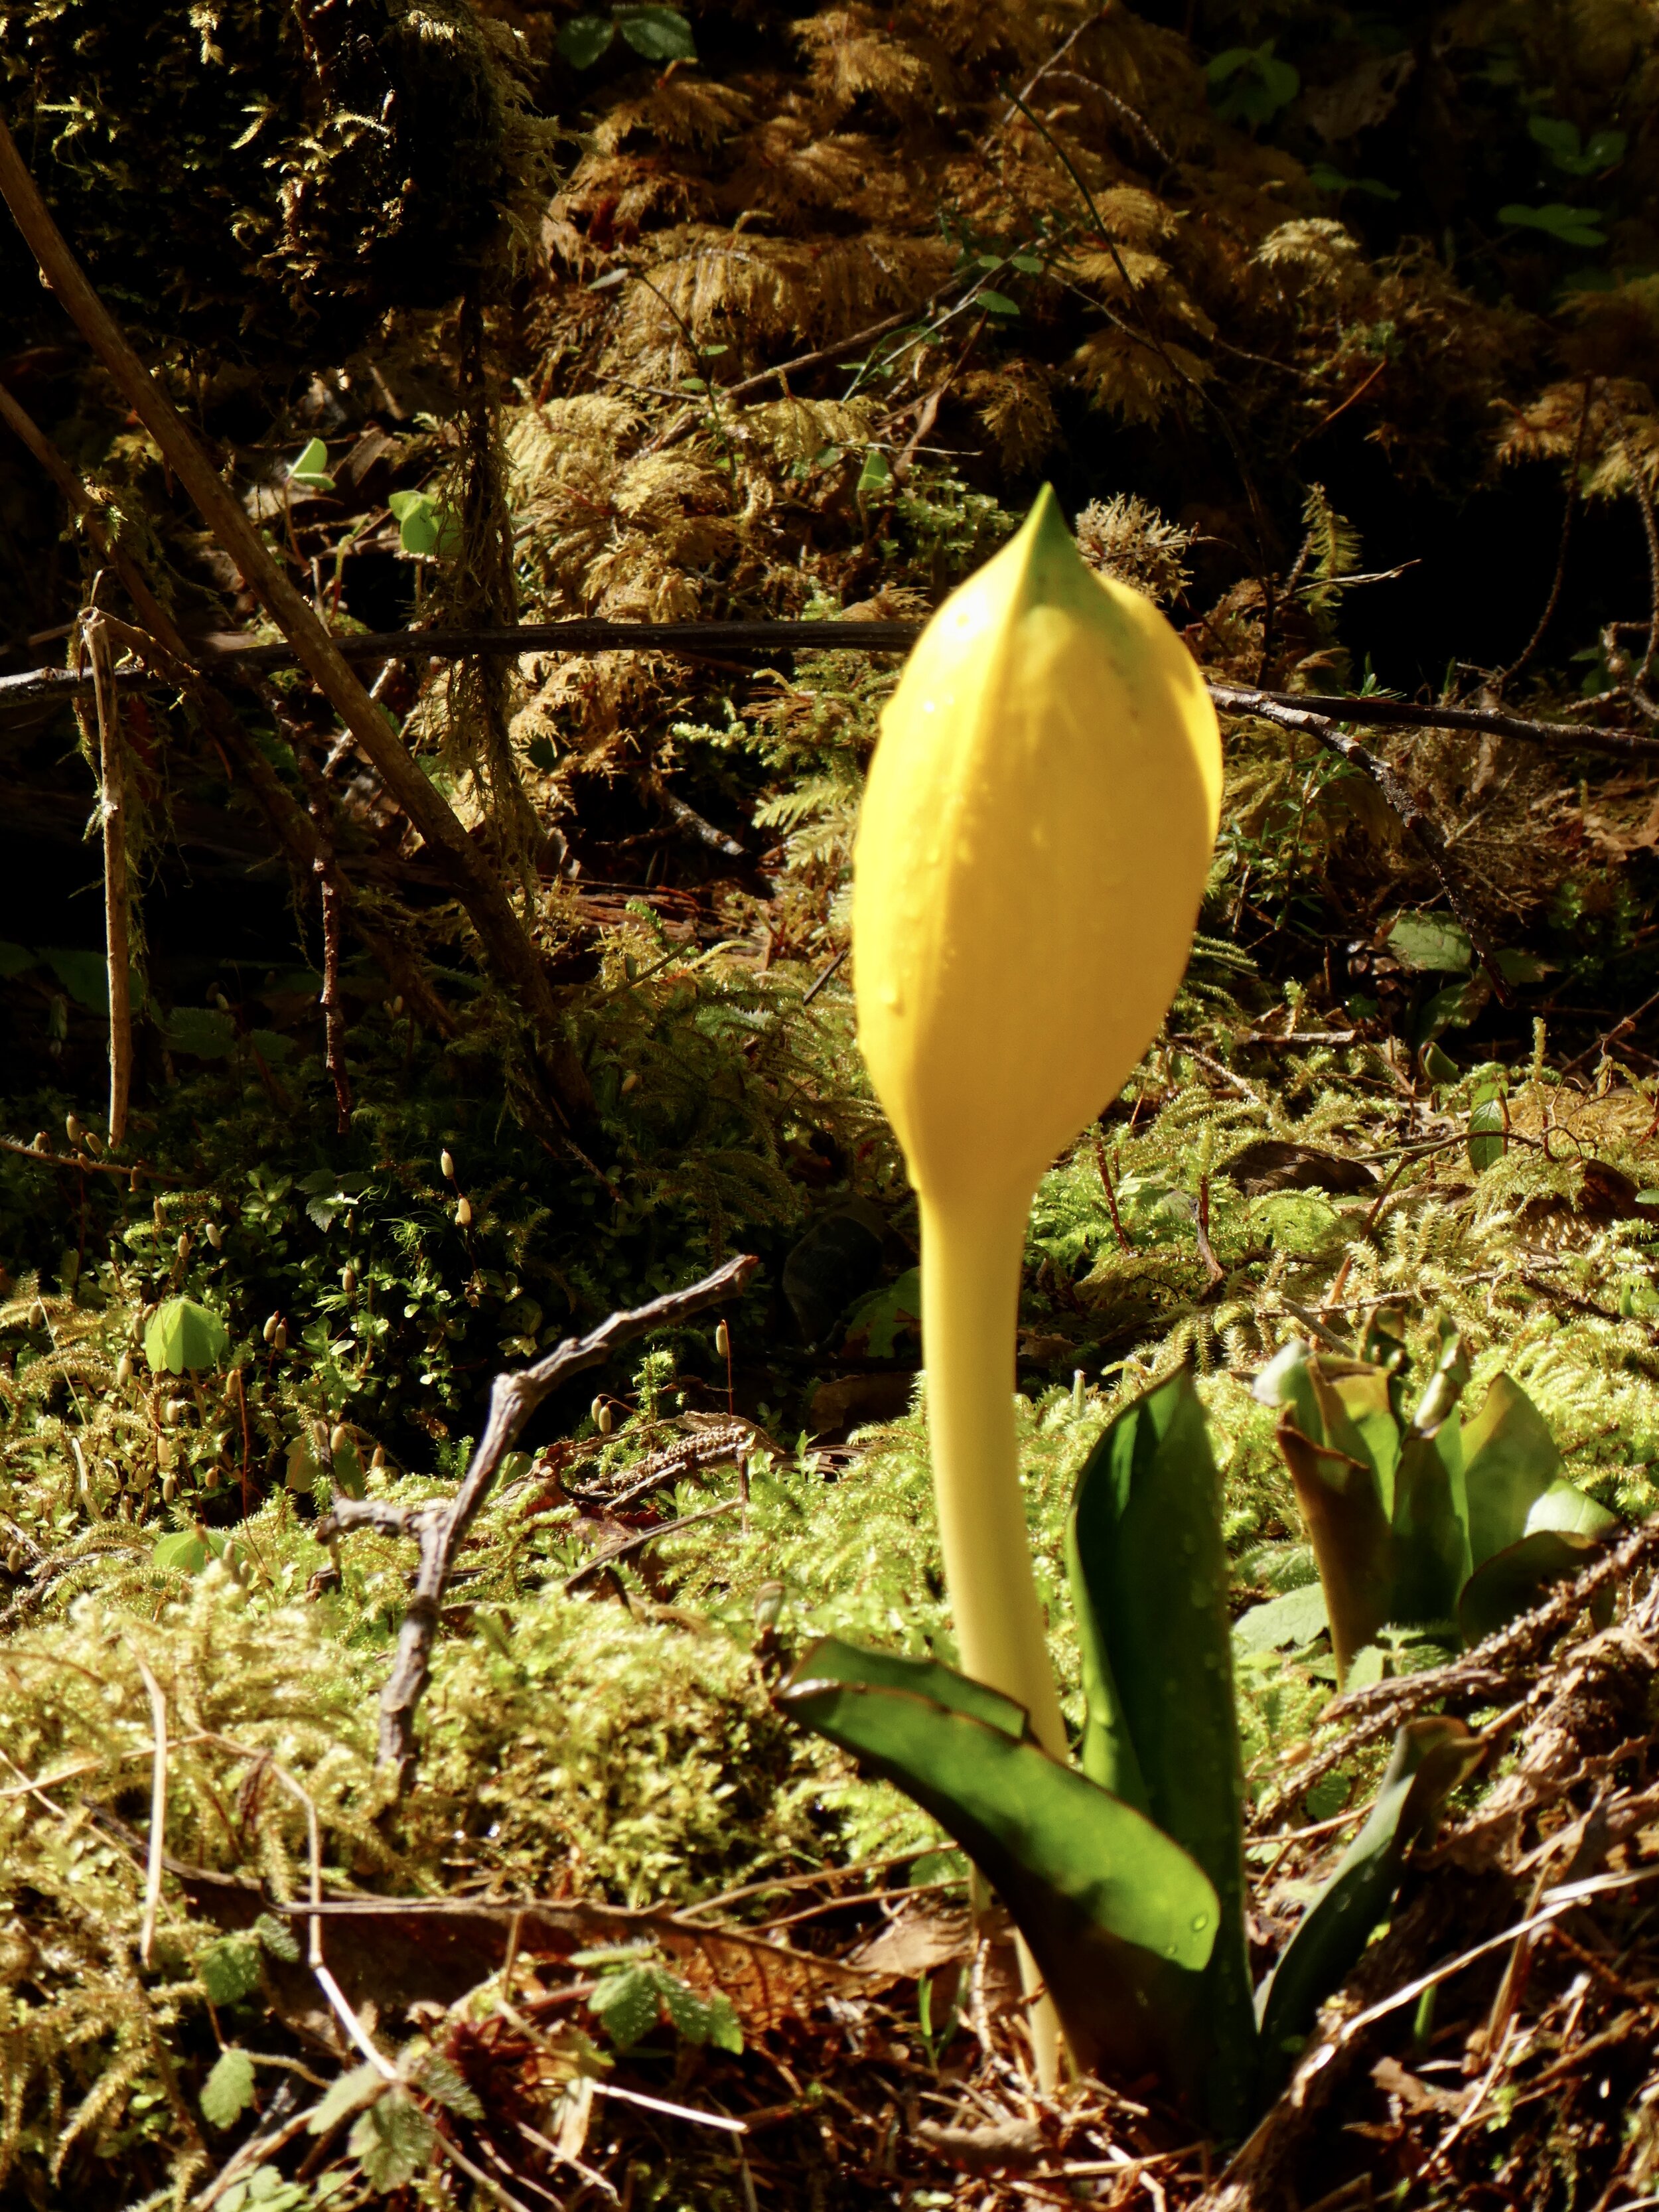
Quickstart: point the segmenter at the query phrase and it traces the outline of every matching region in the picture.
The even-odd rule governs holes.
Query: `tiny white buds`
[[[205,1225],[204,1233],[210,1246],[216,1252],[221,1251],[222,1245],[222,1231],[217,1222],[210,1222]]]
[[[187,1260],[191,1249],[191,1242],[188,1230],[180,1232],[177,1241],[176,1249],[178,1258],[181,1262]]]
[[[637,1070],[629,1070],[625,1074],[619,1087],[621,1095],[625,1096],[632,1092],[637,1086],[641,1079]]]
[[[610,1435],[613,1427],[613,1413],[610,1402],[601,1396],[596,1396],[592,1401],[591,1412],[594,1425],[601,1435]]]
[[[130,1351],[124,1351],[116,1367],[116,1380],[118,1386],[124,1387],[131,1382],[135,1370],[133,1359]]]
[[[718,1325],[714,1338],[714,1346],[717,1354],[723,1358],[729,1358],[731,1352],[730,1333],[726,1322],[723,1318]]]
[[[464,1229],[471,1225],[472,1218],[472,1210],[470,1200],[465,1194],[458,1199],[455,1212],[455,1219],[458,1224]]]
[[[342,1269],[341,1279],[343,1291],[347,1297],[354,1297],[357,1287],[357,1276],[354,1267],[349,1261]]]
[[[104,1141],[94,1130],[88,1129],[84,1132],[85,1144],[89,1152],[95,1156],[101,1155],[105,1149]]]
[[[76,1115],[72,1113],[66,1117],[65,1128],[70,1142],[77,1147],[82,1144],[84,1134],[83,1127]]]
[[[440,1160],[441,1171],[445,1178],[453,1182],[455,1178],[455,1164],[452,1154],[447,1147],[441,1151]]]
[[[329,1449],[331,1455],[343,1452],[352,1441],[350,1430],[344,1424],[337,1424],[329,1435]]]

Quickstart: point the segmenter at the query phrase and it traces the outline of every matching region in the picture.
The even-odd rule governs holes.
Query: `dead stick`
[[[451,807],[411,757],[339,653],[317,614],[289,580],[158,383],[145,368],[88,281],[58,230],[7,128],[0,123],[0,190],[52,289],[151,435],[209,527],[271,617],[449,877],[501,981],[510,988],[534,1027],[551,1038],[557,1007],[548,975],[502,885],[473,846]],[[564,1111],[581,1113],[586,1102],[562,1064],[556,1075]]]
[[[635,1309],[613,1314],[584,1338],[566,1339],[532,1366],[495,1377],[486,1427],[458,1492],[447,1507],[413,1511],[380,1500],[337,1498],[316,1530],[324,1542],[352,1528],[371,1527],[384,1534],[416,1537],[421,1549],[416,1583],[400,1631],[393,1668],[382,1694],[377,1765],[392,1771],[399,1796],[408,1789],[416,1767],[415,1716],[428,1682],[443,1597],[459,1553],[506,1456],[531,1413],[570,1376],[604,1362],[617,1347],[647,1332],[672,1326],[742,1290],[759,1262],[753,1255],[738,1255],[699,1282]]]
[[[95,676],[106,921],[110,1078],[107,1139],[111,1150],[118,1150],[125,1141],[129,1109],[132,1060],[130,945],[125,799],[125,782],[116,692],[107,681],[110,665],[109,636],[104,620],[94,612],[82,625]]]

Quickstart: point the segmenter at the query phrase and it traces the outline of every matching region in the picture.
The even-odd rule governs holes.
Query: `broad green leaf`
[[[1466,1026],[1474,1021],[1486,1005],[1491,994],[1491,983],[1484,971],[1455,982],[1432,994],[1421,1008],[1416,1021],[1416,1042],[1431,1042],[1449,1028]]]
[[[1506,1140],[1504,1103],[1499,1095],[1494,1091],[1475,1097],[1469,1111],[1467,1150],[1471,1168],[1478,1174],[1498,1164],[1504,1155]]]
[[[1235,1651],[1243,1654],[1304,1646],[1313,1642],[1328,1626],[1325,1592],[1316,1581],[1247,1610],[1233,1625],[1231,1634]]]
[[[187,1297],[179,1297],[162,1302],[146,1329],[143,1342],[144,1355],[152,1371],[180,1374],[213,1367],[228,1347],[229,1332],[221,1316]]]
[[[175,1008],[168,1016],[165,1033],[168,1047],[200,1059],[224,1058],[234,1048],[237,1036],[234,1017],[216,1008],[186,1006]]]
[[[356,2159],[371,2189],[384,2194],[410,2187],[423,2175],[434,2153],[438,2136],[434,2122],[402,2089],[393,2087],[360,2113],[348,2137],[348,2151]]]
[[[561,27],[554,44],[562,58],[578,70],[586,70],[598,61],[610,47],[615,36],[615,24],[604,17],[580,15],[566,21]]]
[[[366,2061],[340,2076],[328,2087],[307,2124],[307,2131],[314,2136],[328,2134],[341,2120],[380,2094],[386,2085],[385,2077],[378,2067]]]
[[[1457,1606],[1457,1625],[1465,1644],[1472,1647],[1535,1604],[1550,1584],[1578,1572],[1593,1560],[1600,1547],[1600,1532],[1541,1527],[1487,1558],[1465,1584]],[[1607,1592],[1602,1626],[1611,1616],[1612,1592]],[[1598,1514],[1602,1510],[1585,1498],[1582,1502]]]
[[[252,2102],[254,2092],[254,2067],[246,2051],[233,2046],[223,2049],[204,2085],[199,2100],[203,2115],[214,2128],[229,2129]]]
[[[1407,1722],[1396,1735],[1393,1755],[1366,1823],[1307,1912],[1258,1997],[1263,2098],[1271,2098],[1291,2068],[1293,2045],[1311,2028],[1320,2003],[1337,1988],[1358,1959],[1377,1921],[1393,1899],[1405,1850],[1436,1818],[1445,1797],[1478,1764],[1486,1747],[1460,1720],[1438,1716]]]
[[[107,1018],[109,1010],[107,964],[103,952],[61,948],[44,950],[40,957],[52,970],[68,995],[88,1011]]]
[[[1413,1428],[1406,1433],[1396,1473],[1393,1508],[1393,1587],[1388,1620],[1407,1626],[1449,1620],[1455,1613],[1459,1593],[1470,1571],[1470,1554],[1460,1423],[1453,1417],[1428,1436]]]
[[[661,2007],[656,1965],[647,1960],[603,1975],[588,1999],[588,2009],[599,2019],[618,2051],[626,2051],[658,2024]]]
[[[1601,246],[1607,242],[1606,234],[1596,227],[1603,219],[1601,211],[1578,208],[1558,202],[1535,208],[1520,204],[1508,204],[1498,210],[1499,222],[1535,229],[1563,243],[1582,246]]]
[[[1254,2030],[1245,1940],[1241,1775],[1226,1599],[1230,1571],[1220,1526],[1220,1484],[1192,1372],[1184,1367],[1116,1414],[1079,1474],[1066,1536],[1067,1568],[1084,1656],[1088,1711],[1082,1757],[1085,1773],[1146,1813],[1206,1873],[1217,1893],[1222,1919],[1192,2035],[1202,2106],[1212,2124],[1227,2135],[1245,2124]]]
[[[1218,1899],[1203,1869],[1139,1812],[1024,1740],[962,1709],[993,1694],[959,1678],[952,1691],[958,1709],[887,1685],[889,1660],[872,1653],[872,1687],[843,1680],[849,1647],[837,1645],[831,1669],[810,1649],[779,1694],[786,1710],[903,1789],[962,1844],[1010,1909],[1052,1991],[1073,2049],[1083,2066],[1176,2067],[1219,1923]]]
[[[963,1713],[1017,1741],[1030,1738],[1026,1709],[1013,1699],[937,1661],[849,1644],[832,1636],[817,1641],[793,1670],[791,1692],[802,1698],[818,1688],[864,1688],[886,1690],[919,1696],[949,1711]]]
[[[866,454],[855,489],[857,495],[867,496],[871,492],[881,489],[892,482],[893,471],[886,455],[878,449],[872,449]]]
[[[1021,312],[1018,302],[1000,290],[985,287],[975,295],[974,304],[981,309],[1000,318],[1018,317]]]
[[[328,472],[326,447],[322,439],[313,437],[289,469],[289,473],[291,481],[303,489],[326,491],[335,489],[335,478]]]
[[[453,514],[424,490],[404,490],[393,491],[388,497],[388,507],[399,526],[399,541],[403,551],[416,556],[445,557],[456,551],[460,538]]]
[[[1562,1476],[1562,1463],[1549,1427],[1529,1397],[1507,1373],[1499,1373],[1490,1386],[1480,1413],[1467,1422],[1462,1437],[1472,1560],[1475,1567],[1526,1534],[1528,1516],[1534,1504]]]
[[[0,940],[0,979],[9,980],[37,965],[40,957],[22,945]]]
[[[205,1566],[209,1554],[207,1544],[203,1535],[195,1530],[188,1529],[168,1534],[158,1540],[153,1549],[152,1557],[155,1565],[165,1571],[189,1574],[198,1573]]]
[[[690,23],[678,10],[660,5],[617,8],[615,12],[616,24],[625,41],[643,58],[655,61],[694,60],[697,58]]]
[[[1340,1684],[1345,1680],[1351,1661],[1390,1619],[1393,1591],[1393,1535],[1372,1467],[1365,1460],[1316,1443],[1298,1429],[1288,1412],[1280,1416],[1276,1438],[1291,1474],[1325,1592]]]
[[[1407,911],[1396,915],[1385,941],[1387,949],[1402,967],[1415,972],[1463,973],[1471,967],[1474,951],[1468,934],[1456,921],[1440,915]]]
[[[1399,190],[1376,178],[1349,178],[1328,162],[1319,161],[1311,165],[1309,173],[1310,179],[1319,191],[1337,193],[1352,190],[1386,201],[1397,201],[1401,196]]]
[[[260,1942],[252,1935],[238,1933],[220,1938],[205,1948],[196,1960],[197,1974],[211,2004],[224,2008],[241,2000],[260,1986]]]
[[[859,1303],[847,1320],[846,1340],[849,1347],[857,1338],[871,1358],[893,1358],[901,1332],[918,1333],[921,1319],[921,1269],[913,1267],[890,1285],[871,1293]]]

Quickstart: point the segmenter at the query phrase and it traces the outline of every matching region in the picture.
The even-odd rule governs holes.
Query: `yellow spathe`
[[[927,1401],[945,1561],[963,1670],[1021,1701],[1044,1746],[1064,1758],[1066,1741],[1030,1559],[1012,1404],[1019,1264],[1030,1197],[1050,1161],[1115,1096],[1156,1032],[1187,962],[1218,820],[1222,764],[1215,714],[1191,657],[1152,602],[1086,568],[1047,488],[1016,538],[945,602],[919,641],[884,714],[855,846],[853,927],[860,1043],[921,1198]]]
[[[1152,602],[1085,567],[1046,487],[1018,535],[939,609],[915,649],[885,713],[865,798],[854,859],[853,923],[860,1044],[919,1192],[934,1200],[1000,1190],[1026,1201],[1054,1155],[1115,1097],[1152,1039],[1184,971],[1217,827],[1222,769],[1216,717],[1194,664]]]

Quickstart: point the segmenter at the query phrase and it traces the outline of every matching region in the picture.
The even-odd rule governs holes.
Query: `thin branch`
[[[557,1023],[557,1006],[547,973],[501,883],[443,797],[401,743],[340,653],[316,611],[294,586],[158,382],[145,367],[82,272],[45,204],[9,130],[0,123],[0,191],[49,285],[155,442],[210,531],[287,638],[290,646],[448,875],[495,969],[536,1028],[550,1037]]]
[[[1468,934],[1501,1005],[1512,1004],[1512,994],[1479,921],[1471,912],[1450,867],[1446,836],[1389,763],[1346,734],[1327,716],[1279,702],[1261,693],[1237,692],[1213,685],[1210,688],[1217,704],[1257,715],[1291,731],[1306,732],[1369,778],[1432,868],[1452,910]]]
[[[621,1559],[633,1555],[660,1538],[735,1510],[744,1502],[740,1497],[734,1497],[652,1526],[597,1554],[567,1577],[562,1588],[569,1595]]]
[[[150,1966],[162,1886],[167,1802],[167,1708],[164,1692],[142,1656],[134,1650],[133,1656],[146,1691],[151,1709],[153,1742],[152,1796],[144,1904],[139,1947],[141,1965],[147,1971]]]
[[[94,675],[104,878],[110,1082],[107,1127],[110,1148],[118,1150],[125,1140],[133,1058],[125,771],[117,693],[108,681],[112,664],[108,629],[104,617],[94,612],[82,626]]]
[[[443,1599],[458,1554],[507,1455],[530,1416],[548,1395],[574,1375],[605,1361],[618,1346],[647,1332],[672,1326],[742,1290],[758,1264],[755,1256],[738,1255],[698,1283],[635,1309],[614,1313],[586,1336],[565,1340],[531,1367],[495,1378],[486,1427],[459,1490],[447,1506],[408,1511],[377,1500],[338,1499],[317,1529],[321,1540],[361,1526],[418,1539],[420,1556],[415,1586],[402,1623],[393,1668],[382,1693],[378,1765],[392,1771],[398,1795],[407,1791],[416,1764],[414,1719],[428,1681]]]
[[[1499,673],[1494,687],[1498,692],[1528,665],[1540,647],[1558,606],[1564,583],[1572,528],[1580,501],[1580,476],[1596,379],[1587,376],[1573,454],[1571,462],[1555,568],[1547,600],[1531,636],[1515,661]]]

